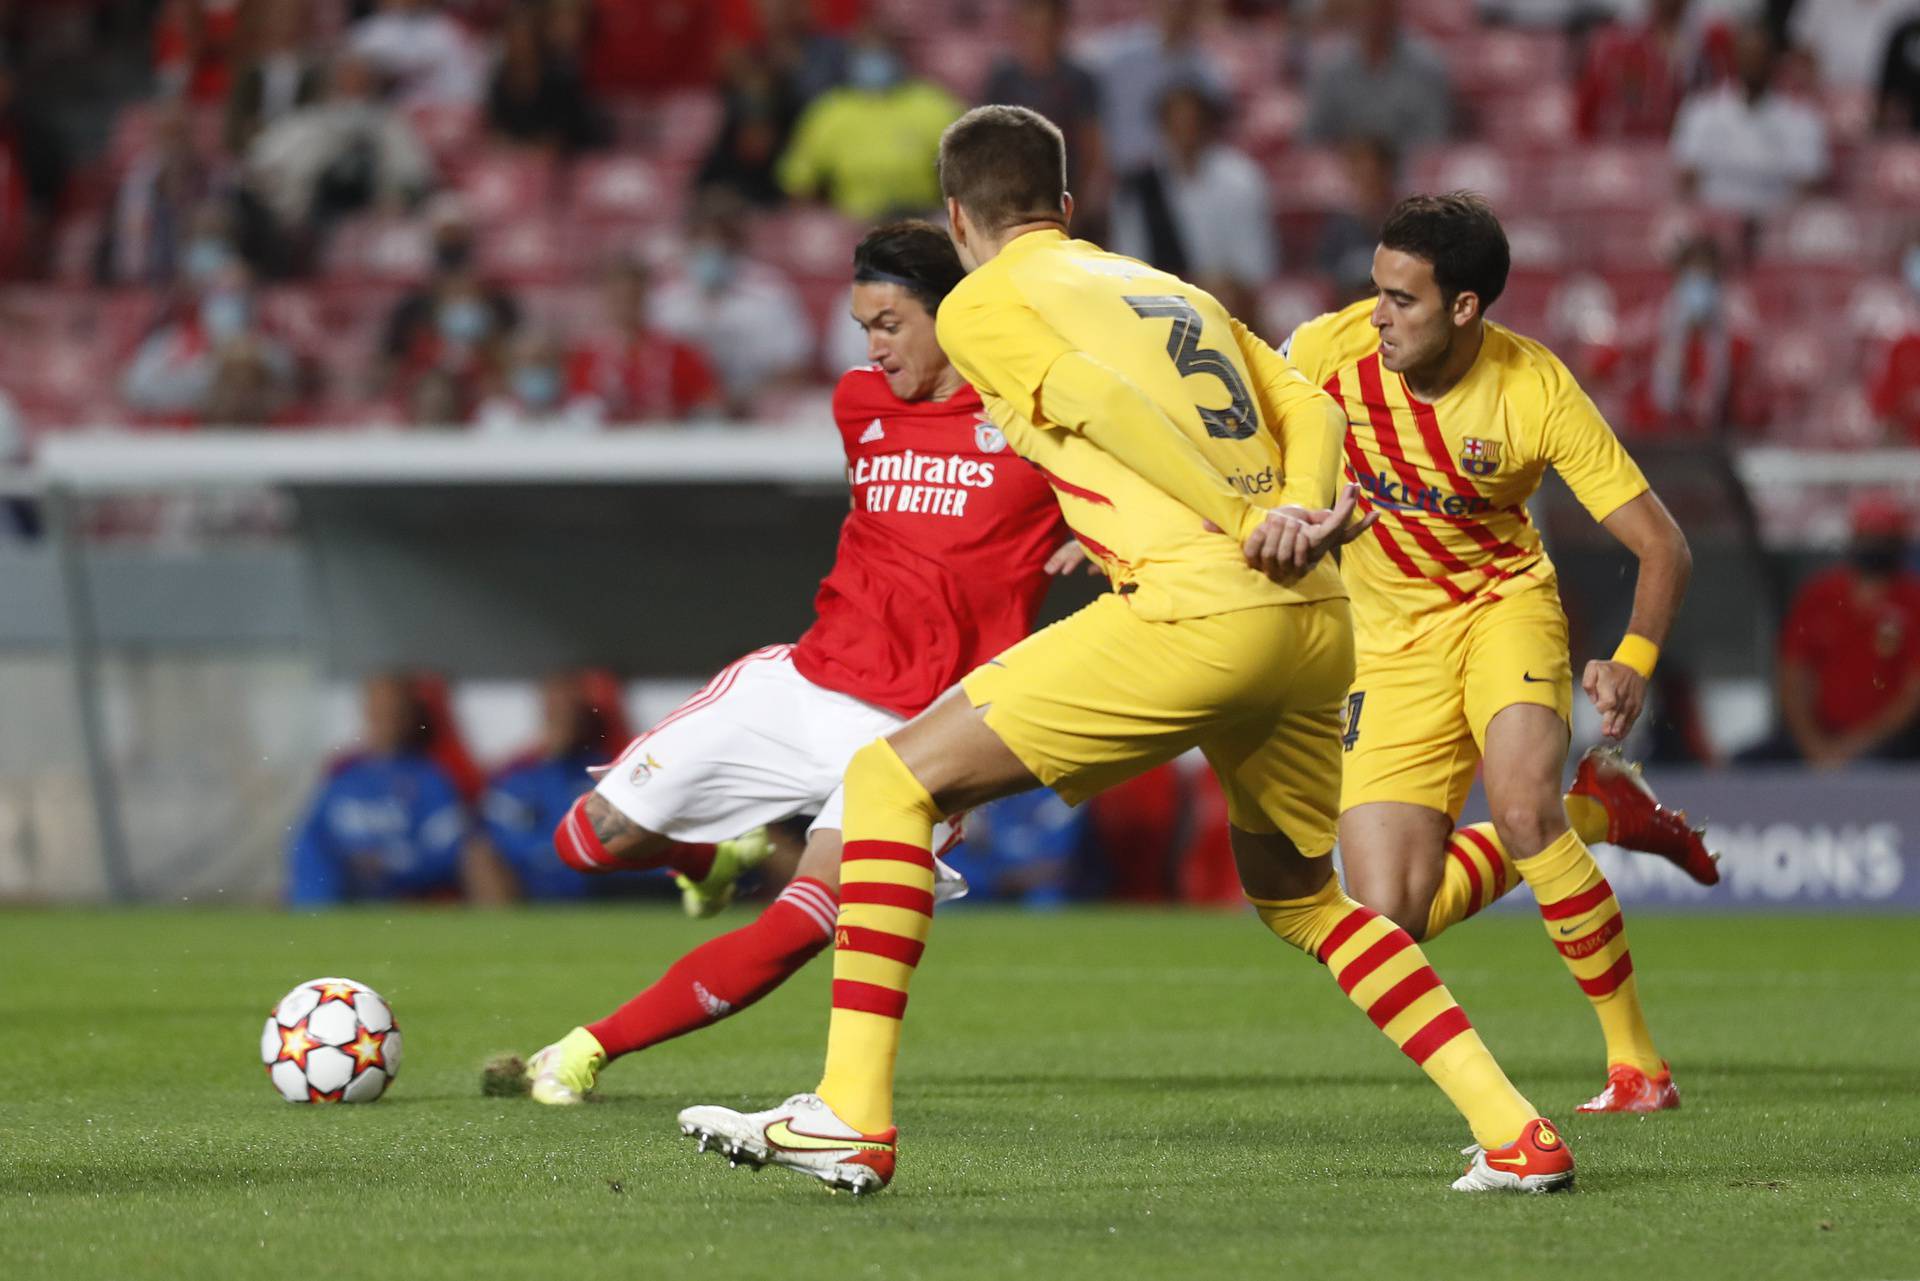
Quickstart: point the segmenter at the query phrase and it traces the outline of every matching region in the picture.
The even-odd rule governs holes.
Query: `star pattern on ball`
[[[328,1092],[321,1091],[309,1084],[307,1088],[309,1103],[334,1103],[343,1101],[344,1088]]]
[[[291,1061],[304,1072],[308,1053],[322,1044],[308,1034],[306,1019],[292,1027],[279,1029],[281,1042],[276,1061]]]
[[[374,1033],[362,1025],[355,1040],[342,1048],[354,1058],[356,1074],[374,1066],[385,1068],[384,1049],[385,1033]]]
[[[319,1001],[337,1000],[352,1004],[360,989],[350,982],[332,982],[321,985],[319,989]]]

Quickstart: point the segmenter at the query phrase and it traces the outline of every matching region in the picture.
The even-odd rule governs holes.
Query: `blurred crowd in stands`
[[[675,894],[668,874],[658,871],[583,875],[561,863],[552,834],[574,801],[593,786],[588,767],[603,765],[625,748],[630,736],[620,684],[604,672],[556,672],[539,685],[539,741],[491,770],[476,764],[459,726],[445,682],[431,675],[399,671],[370,678],[362,685],[360,740],[331,762],[287,843],[286,899],[290,906],[309,908],[396,898],[498,903]],[[1043,908],[1083,899],[1238,904],[1243,900],[1226,838],[1225,798],[1205,765],[1177,760],[1075,809],[1042,790],[992,804],[967,817],[964,842],[946,857],[970,882],[969,903],[1008,902]],[[752,878],[770,895],[788,880],[804,840],[804,820],[771,832],[776,853]]]
[[[1276,341],[1304,317],[1365,294],[1373,236],[1384,208],[1407,190],[1472,186],[1492,196],[1513,237],[1515,275],[1493,316],[1550,341],[1567,357],[1622,431],[1643,436],[1748,438],[1830,446],[1920,442],[1920,0],[478,0],[65,0],[0,8],[0,383],[15,453],[40,432],[89,423],[404,426],[576,432],[634,423],[806,417],[834,372],[865,359],[842,298],[851,244],[873,218],[938,209],[933,157],[941,128],[973,101],[1014,101],[1042,109],[1068,132],[1081,231],[1203,282]]]

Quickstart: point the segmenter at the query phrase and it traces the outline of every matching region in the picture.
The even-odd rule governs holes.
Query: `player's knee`
[[[927,815],[932,822],[942,817],[932,797],[885,739],[876,739],[858,750],[849,761],[844,780],[848,796],[862,798],[863,803],[877,803],[889,809],[909,810]]]
[[[1539,852],[1552,842],[1567,825],[1560,798],[1556,795],[1544,802],[1530,798],[1502,803],[1494,807],[1493,820],[1497,833],[1511,858],[1526,858]]]
[[[1349,894],[1355,901],[1389,919],[1417,941],[1423,936],[1431,913],[1431,891],[1422,894],[1417,887],[1394,878],[1363,878],[1349,875],[1347,886]]]

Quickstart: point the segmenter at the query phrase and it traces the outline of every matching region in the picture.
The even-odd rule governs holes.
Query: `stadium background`
[[[1635,752],[1650,759],[1665,796],[1715,820],[1729,884],[1709,896],[1660,867],[1608,861],[1621,897],[1702,908],[1920,906],[1920,778],[1913,765],[1859,760],[1823,768],[1735,761],[1776,734],[1775,676],[1783,620],[1800,583],[1844,559],[1859,522],[1897,524],[1919,510],[1920,154],[1902,61],[1853,46],[1900,47],[1920,4],[1699,0],[1681,10],[1663,83],[1648,80],[1643,3],[1074,3],[1060,42],[1087,79],[1032,72],[1042,7],[1011,3],[455,3],[427,5],[66,2],[0,9],[0,276],[0,898],[272,901],[281,893],[284,844],[330,759],[355,742],[360,680],[403,667],[444,680],[450,723],[483,770],[513,757],[538,735],[538,680],[583,665],[614,674],[630,721],[645,725],[735,654],[801,630],[845,500],[825,394],[862,348],[842,305],[850,247],[875,213],[923,207],[925,129],[981,96],[990,74],[1013,75],[1086,108],[1074,138],[1106,153],[1077,179],[1089,227],[1180,257],[1272,340],[1354,290],[1351,245],[1395,193],[1466,186],[1492,196],[1514,241],[1515,276],[1492,316],[1555,346],[1601,402],[1693,539],[1697,578]],[[1066,861],[1008,881],[1041,902],[1069,893],[1143,900],[1226,898],[1217,804],[1199,772],[1178,766],[1093,810]],[[1739,75],[1757,29],[1778,37],[1771,93],[1825,135],[1812,169],[1784,143],[1720,184],[1673,123]],[[1539,499],[1582,658],[1607,650],[1625,620],[1631,567],[1560,489]],[[781,163],[806,125],[806,94],[849,110],[851,148],[899,148],[906,179],[832,183]],[[1186,93],[1192,186],[1136,176],[1165,147],[1154,112],[1166,88]],[[1374,116],[1337,71],[1372,43],[1384,59]],[[1248,214],[1222,236],[1182,194]],[[816,174],[846,163],[844,136],[821,141]],[[867,55],[885,48],[907,82],[888,84]],[[1056,591],[1055,615],[1092,590],[1078,582]],[[1121,90],[1147,115],[1110,120]]]

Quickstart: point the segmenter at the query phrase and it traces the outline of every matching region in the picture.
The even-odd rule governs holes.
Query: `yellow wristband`
[[[1659,646],[1646,638],[1629,632],[1623,637],[1612,657],[1612,661],[1629,666],[1644,678],[1650,679],[1658,660],[1660,652]]]

